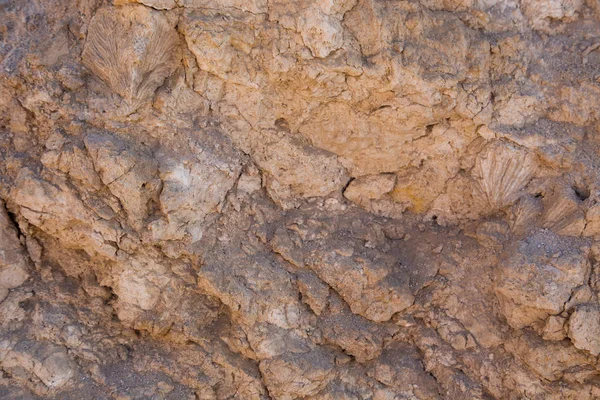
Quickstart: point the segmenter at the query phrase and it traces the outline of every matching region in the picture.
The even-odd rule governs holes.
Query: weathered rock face
[[[8,399],[375,399],[600,399],[600,119],[600,5],[596,0],[394,1],[372,0],[51,0],[0,2],[0,397]]]

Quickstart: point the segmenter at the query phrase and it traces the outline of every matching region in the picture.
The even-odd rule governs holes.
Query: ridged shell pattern
[[[534,175],[537,169],[537,163],[534,155],[516,145],[499,140],[491,143],[478,155],[472,174],[475,181],[475,195],[480,196],[484,204],[493,210],[497,210],[513,204],[520,196],[523,188],[527,185]]]
[[[142,6],[116,7],[100,9],[90,22],[86,43],[82,56],[83,64],[109,86],[111,90],[119,95],[130,105],[139,104],[153,95],[156,90],[174,70],[178,63],[178,54],[177,47],[179,38],[175,29],[170,26],[167,20],[161,13]]]

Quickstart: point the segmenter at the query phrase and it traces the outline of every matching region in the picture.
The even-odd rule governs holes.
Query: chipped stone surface
[[[507,251],[506,259],[500,263],[496,286],[496,291],[504,314],[510,324],[517,329],[530,325],[550,315],[556,315],[562,312],[576,288],[584,284],[590,269],[586,253],[571,249],[568,242],[552,233],[541,231],[531,236]]]
[[[29,267],[28,258],[20,241],[17,235],[17,231],[4,207],[4,203],[0,201],[0,302],[6,298],[8,291],[21,285],[29,277]]]
[[[579,349],[586,350],[596,357],[600,352],[600,343],[599,339],[600,329],[600,311],[596,305],[585,304],[577,307],[569,319],[568,326],[569,336],[573,342],[574,346]]]
[[[41,342],[37,343],[32,341],[24,342],[17,343],[12,349],[2,349],[2,368],[7,372],[23,370],[26,373],[31,375],[31,379],[36,379],[40,381],[47,387],[51,389],[58,388],[65,385],[73,375],[73,369],[65,348],[45,342]]]

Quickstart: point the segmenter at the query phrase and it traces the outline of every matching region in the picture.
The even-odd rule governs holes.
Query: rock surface
[[[359,0],[40,0],[0,2],[0,399],[330,399],[600,399],[600,87],[600,4],[593,0],[429,0],[407,1]]]

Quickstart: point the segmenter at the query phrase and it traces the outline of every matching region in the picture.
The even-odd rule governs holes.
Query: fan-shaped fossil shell
[[[476,183],[475,194],[481,196],[484,203],[493,210],[500,209],[515,202],[519,198],[521,191],[529,182],[537,170],[537,163],[533,155],[517,146],[503,141],[496,141],[487,146],[477,157],[472,173]]]
[[[585,216],[582,205],[582,200],[578,198],[574,190],[569,185],[564,185],[556,187],[551,195],[544,198],[544,211],[541,217],[542,226],[550,229],[559,234],[564,235],[578,236],[585,229]]]
[[[536,222],[539,218],[543,210],[542,200],[533,196],[522,196],[517,202],[514,207],[511,208],[510,217],[512,232],[518,235],[524,234],[529,230],[536,227]]]
[[[90,22],[87,39],[82,56],[83,64],[109,86],[111,90],[119,95],[131,106],[136,106],[147,100],[174,70],[178,63],[178,54],[177,47],[179,38],[175,29],[170,26],[166,18],[159,12],[143,6],[132,5],[121,7],[109,7],[99,10]]]

